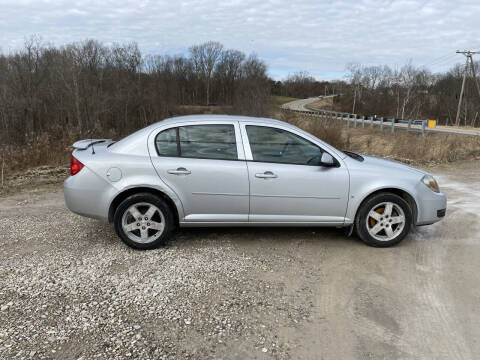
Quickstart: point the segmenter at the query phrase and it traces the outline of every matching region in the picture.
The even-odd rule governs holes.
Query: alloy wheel
[[[379,241],[390,241],[396,238],[400,234],[401,234],[405,226],[405,214],[402,208],[394,202],[383,202],[382,203],[376,204],[369,212],[366,218],[366,225],[368,233],[375,239]]]
[[[122,217],[122,228],[129,239],[135,242],[144,244],[152,242],[159,238],[163,233],[165,226],[165,217],[161,210],[156,206],[152,204],[144,202],[131,205],[124,213]]]

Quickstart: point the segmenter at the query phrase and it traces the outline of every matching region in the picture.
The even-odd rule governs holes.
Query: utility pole
[[[466,78],[468,70],[469,63],[470,63],[474,80],[475,81],[477,90],[480,97],[480,87],[476,77],[475,67],[473,61],[473,55],[480,54],[480,52],[466,51],[468,50],[462,51],[458,51],[457,49],[456,54],[463,54],[466,58],[465,68],[464,71],[462,85],[458,104],[456,117],[455,126],[459,126],[460,118],[460,112],[465,88]]]

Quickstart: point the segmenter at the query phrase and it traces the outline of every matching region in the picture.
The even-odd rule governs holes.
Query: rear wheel
[[[142,250],[151,249],[164,245],[171,235],[174,228],[174,223],[172,211],[164,201],[158,197],[148,193],[139,193],[131,196],[124,200],[117,208],[114,215],[114,224],[116,233],[124,243],[133,248]]]
[[[412,222],[412,212],[408,203],[400,197],[391,193],[381,193],[370,197],[361,207],[357,215],[355,223],[358,235],[366,244],[377,247],[386,247],[394,245],[400,242],[407,235],[410,230]]]

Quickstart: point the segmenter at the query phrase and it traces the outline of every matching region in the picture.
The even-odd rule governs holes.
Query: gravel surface
[[[57,185],[43,186],[0,198],[0,359],[269,359],[413,359],[424,358],[447,359],[474,359],[480,351],[480,294],[479,286],[480,166],[479,161],[436,168],[449,199],[449,211],[445,221],[430,227],[419,228],[396,248],[376,249],[365,246],[356,237],[346,238],[340,229],[212,229],[182,230],[167,247],[151,251],[135,251],[126,247],[115,236],[112,225],[74,215],[65,208],[61,188]]]

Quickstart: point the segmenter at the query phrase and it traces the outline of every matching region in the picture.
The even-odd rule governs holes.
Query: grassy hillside
[[[297,98],[295,98],[283,96],[271,96],[272,100],[272,101],[274,104],[279,106],[292,101],[297,100],[299,99]]]

